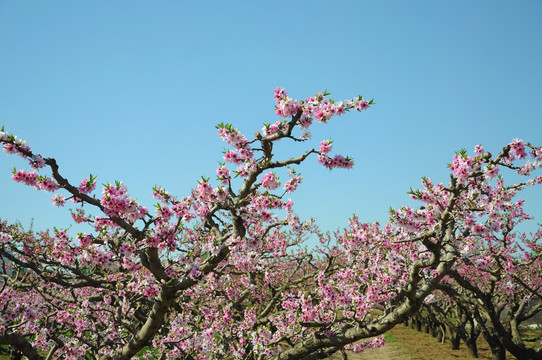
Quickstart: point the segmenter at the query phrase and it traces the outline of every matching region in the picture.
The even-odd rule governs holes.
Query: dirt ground
[[[398,325],[388,333],[393,336],[391,341],[388,340],[386,346],[380,349],[366,351],[361,354],[348,354],[348,359],[353,360],[444,360],[474,359],[468,355],[465,345],[462,343],[459,350],[451,350],[449,342],[442,344],[427,334],[418,332],[402,325]],[[491,351],[484,339],[481,336],[478,340],[479,359],[484,360],[488,360],[492,359]],[[331,359],[336,360],[343,359],[340,355],[335,354]],[[508,354],[507,359],[514,359],[516,358]]]

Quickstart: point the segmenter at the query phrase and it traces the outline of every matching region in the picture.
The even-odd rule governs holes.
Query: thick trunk
[[[450,332],[449,331],[450,337],[451,349],[454,350],[459,350],[460,346],[460,336],[454,333]]]
[[[419,318],[417,318],[415,324],[415,328],[416,330],[421,332],[422,330],[422,323]]]
[[[430,330],[429,331],[429,326],[425,321],[421,326],[421,331],[425,333],[429,334]]]
[[[503,346],[514,356],[518,359],[533,360],[542,360],[542,352],[538,351],[534,348],[528,348],[523,345],[523,343],[517,344],[509,338],[505,338],[503,342]]]
[[[499,340],[497,337],[490,334],[486,331],[484,333],[484,337],[488,343],[490,347],[493,357],[494,360],[506,360],[506,350],[504,346]]]
[[[518,348],[513,351],[510,351],[514,357],[515,356],[517,359],[534,360],[541,360],[542,358],[542,353],[535,351],[534,349],[526,348],[520,349],[522,348]]]
[[[519,326],[518,322],[516,318],[512,318],[510,322],[510,329],[512,336],[512,341],[520,348],[524,348],[525,346],[524,342],[523,341],[519,332]]]
[[[465,344],[467,348],[468,355],[474,358],[478,358],[479,357],[478,352],[476,341],[477,340],[470,337],[466,340],[465,339]]]
[[[430,335],[435,338],[439,337],[438,336],[438,328],[436,324],[432,322],[431,322],[429,326]]]
[[[9,345],[14,350],[15,358],[20,354],[24,355],[30,360],[41,360],[44,358],[39,355],[37,351],[32,346],[25,337],[19,334],[7,334],[3,335],[0,335],[0,345]]]
[[[174,287],[164,286],[158,297],[154,300],[154,304],[148,317],[146,322],[139,331],[121,350],[118,355],[114,356],[113,359],[118,360],[129,360],[134,356],[150,342],[163,325],[166,314],[172,305],[176,297],[176,291]]]

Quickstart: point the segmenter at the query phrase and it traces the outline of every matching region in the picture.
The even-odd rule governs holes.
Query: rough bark
[[[30,360],[41,360],[44,358],[39,355],[37,351],[23,335],[17,334],[12,333],[10,334],[0,335],[0,345],[9,345],[25,356]]]

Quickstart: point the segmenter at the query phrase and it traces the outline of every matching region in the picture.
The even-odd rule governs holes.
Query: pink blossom
[[[510,146],[513,154],[519,159],[524,159],[526,156],[525,148],[522,140],[518,139],[514,139],[512,143],[510,143]]]
[[[312,116],[308,115],[307,113],[303,113],[303,114],[298,121],[299,127],[303,129],[307,129],[312,123]]]
[[[326,123],[327,120],[325,111],[321,108],[319,108],[314,111],[314,116],[317,121],[322,123]]]
[[[15,145],[11,143],[5,143],[3,146],[4,152],[9,155],[18,153],[18,151]]]
[[[222,185],[227,185],[231,177],[229,169],[224,165],[223,165],[219,167],[218,167],[216,171],[217,176],[218,180],[220,180]]]
[[[261,184],[265,189],[269,190],[273,190],[279,187],[280,186],[280,182],[279,182],[277,177],[276,176],[273,172],[268,172],[262,177]]]
[[[362,100],[360,101],[355,103],[354,105],[356,110],[360,111],[365,110],[369,108],[369,103],[366,101]]]
[[[38,175],[36,172],[32,172],[24,170],[15,170],[12,176],[12,179],[17,182],[22,182],[27,185],[32,186],[37,186],[38,184]]]
[[[85,215],[83,209],[79,208],[75,210],[75,212],[72,211],[71,215],[73,219],[76,223],[81,223],[86,222],[90,219],[86,216]]]
[[[331,151],[332,147],[332,141],[330,140],[324,140],[320,142],[319,146],[321,155],[325,155],[329,153]]]
[[[296,190],[299,183],[301,182],[302,178],[297,176],[290,179],[285,183],[284,188],[286,191],[286,192],[290,193]]]
[[[201,270],[199,266],[195,265],[191,268],[189,275],[189,276],[193,278],[197,278],[201,276]]]
[[[454,159],[450,166],[451,171],[456,175],[459,182],[464,183],[467,181],[469,174],[472,169],[473,162],[472,158],[466,156],[458,153],[454,157]]]
[[[237,165],[242,163],[242,160],[237,154],[234,150],[228,150],[224,155],[224,161],[231,163],[237,164]]]
[[[61,310],[56,314],[57,320],[60,323],[65,323],[71,320],[72,316],[70,313],[64,310]]]
[[[90,235],[81,234],[79,237],[80,247],[83,248],[87,248],[91,245],[93,241],[93,237]]]
[[[282,88],[278,88],[274,90],[274,98],[278,104],[275,109],[277,116],[284,117],[289,117],[296,114],[300,106],[298,101],[290,98],[286,92]]]
[[[483,171],[487,179],[492,179],[496,176],[497,176],[499,172],[499,168],[497,166],[493,166],[491,165],[486,167],[485,167]]]
[[[534,163],[528,161],[519,168],[518,173],[518,174],[522,175],[527,176],[533,171],[536,169]]]
[[[12,241],[13,239],[12,235],[9,234],[4,232],[0,232],[0,244],[4,243],[8,243]],[[1,307],[1,303],[0,301],[0,305]]]
[[[245,147],[238,148],[238,152],[240,156],[240,158],[244,160],[251,159],[253,156],[254,155],[251,148],[249,146],[245,146]]]
[[[339,102],[334,104],[334,113],[339,116],[345,113],[345,109],[343,103],[344,102]]]
[[[32,158],[29,159],[30,164],[32,168],[37,169],[43,168],[45,165],[45,161],[41,155],[33,155]]]
[[[299,109],[300,106],[298,101],[290,98],[289,97],[287,98],[281,98],[281,99],[277,101],[277,106],[275,110],[277,115],[277,116],[284,117],[289,117],[295,115]]]
[[[345,157],[340,155],[336,155],[332,158],[330,158],[326,155],[320,155],[317,159],[319,163],[329,169],[340,168],[349,169],[353,167],[354,163],[352,159],[348,157]]]
[[[274,89],[274,99],[276,100],[280,100],[278,99],[284,98],[288,96],[286,92],[285,93],[285,89],[281,88],[278,88]]]
[[[262,129],[263,134],[266,136],[272,135],[279,132],[281,130],[282,130],[284,124],[280,121],[278,121],[270,125],[266,123]]]
[[[537,148],[539,149],[533,149],[531,152],[531,156],[534,160],[535,159],[539,161],[542,161],[542,148]]]
[[[58,185],[54,179],[47,177],[42,177],[44,178],[40,178],[38,183],[36,187],[40,189],[51,192],[55,191],[58,189]]]
[[[157,216],[160,220],[164,222],[168,222],[173,215],[173,212],[169,207],[165,206],[158,206],[157,209]]]
[[[95,181],[91,181],[87,178],[86,178],[82,180],[79,187],[78,188],[79,191],[84,194],[89,194],[93,191],[94,191],[96,187],[96,183]]]
[[[148,210],[144,207],[139,205],[135,200],[131,199],[128,195],[126,186],[121,182],[117,182],[116,185],[108,184],[104,188],[102,197],[100,201],[101,205],[104,206],[107,215],[118,216],[129,221],[133,222],[144,217]]]
[[[230,124],[224,124],[222,123],[217,126],[218,130],[219,136],[230,145],[237,148],[248,146],[247,138],[242,134]]]
[[[211,185],[206,181],[202,181],[196,186],[195,190],[197,194],[197,199],[201,201],[208,200],[212,198],[213,194],[213,189]]]

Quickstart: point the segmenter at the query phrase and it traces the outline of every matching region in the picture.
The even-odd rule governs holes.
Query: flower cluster
[[[223,185],[228,185],[229,181],[231,180],[231,177],[229,169],[224,165],[226,164],[222,164],[216,169],[217,178],[221,183]]]
[[[332,147],[332,141],[330,140],[322,140],[319,145],[319,149],[320,155],[326,155],[331,151]]]
[[[341,155],[336,155],[332,158],[329,157],[324,155],[320,155],[319,157],[318,155],[318,162],[325,167],[329,169],[340,168],[348,169],[352,168],[354,164],[353,160],[349,157],[345,157]]]
[[[277,133],[286,129],[288,122],[286,121],[276,121],[276,122],[270,125],[266,123],[262,129],[263,134],[266,136],[272,135]]]
[[[469,175],[473,169],[473,167],[476,163],[472,157],[467,156],[465,152],[459,152],[454,156],[453,161],[450,165],[450,170],[456,175],[459,182],[462,183],[466,183],[468,179]]]
[[[274,89],[274,98],[277,103],[275,109],[277,116],[282,117],[289,117],[295,115],[299,109],[300,105],[298,101],[293,99],[289,97],[285,90],[281,88]]]
[[[147,209],[139,204],[128,195],[126,186],[122,182],[118,182],[114,185],[110,184],[104,185],[103,192],[100,202],[103,207],[106,214],[110,216],[117,216],[128,221],[133,222],[144,217],[147,213]]]
[[[287,193],[289,193],[294,192],[297,188],[298,184],[301,183],[302,179],[302,177],[298,176],[294,176],[285,182],[284,188]]]
[[[510,145],[513,155],[518,159],[524,159],[526,156],[525,147],[522,140],[518,139],[514,139]]]
[[[38,175],[38,173],[25,170],[14,170],[12,178],[15,182],[21,182],[28,186],[32,186],[39,190],[43,190],[51,192],[58,190],[58,185],[54,179],[47,177]]]
[[[224,156],[224,160],[228,163],[233,163],[238,165],[244,162],[249,161],[253,158],[254,154],[252,149],[248,143],[246,137],[242,134],[230,124],[222,124],[217,125],[219,136],[231,146],[234,147],[234,150],[229,150],[225,152]]]
[[[79,191],[84,194],[88,194],[92,193],[95,189],[96,187],[96,183],[94,175],[90,175],[90,180],[87,178],[83,179],[80,184],[78,188]]]
[[[275,173],[271,172],[268,172],[263,176],[261,180],[261,184],[265,189],[270,190],[274,190],[280,186],[280,183]]]

